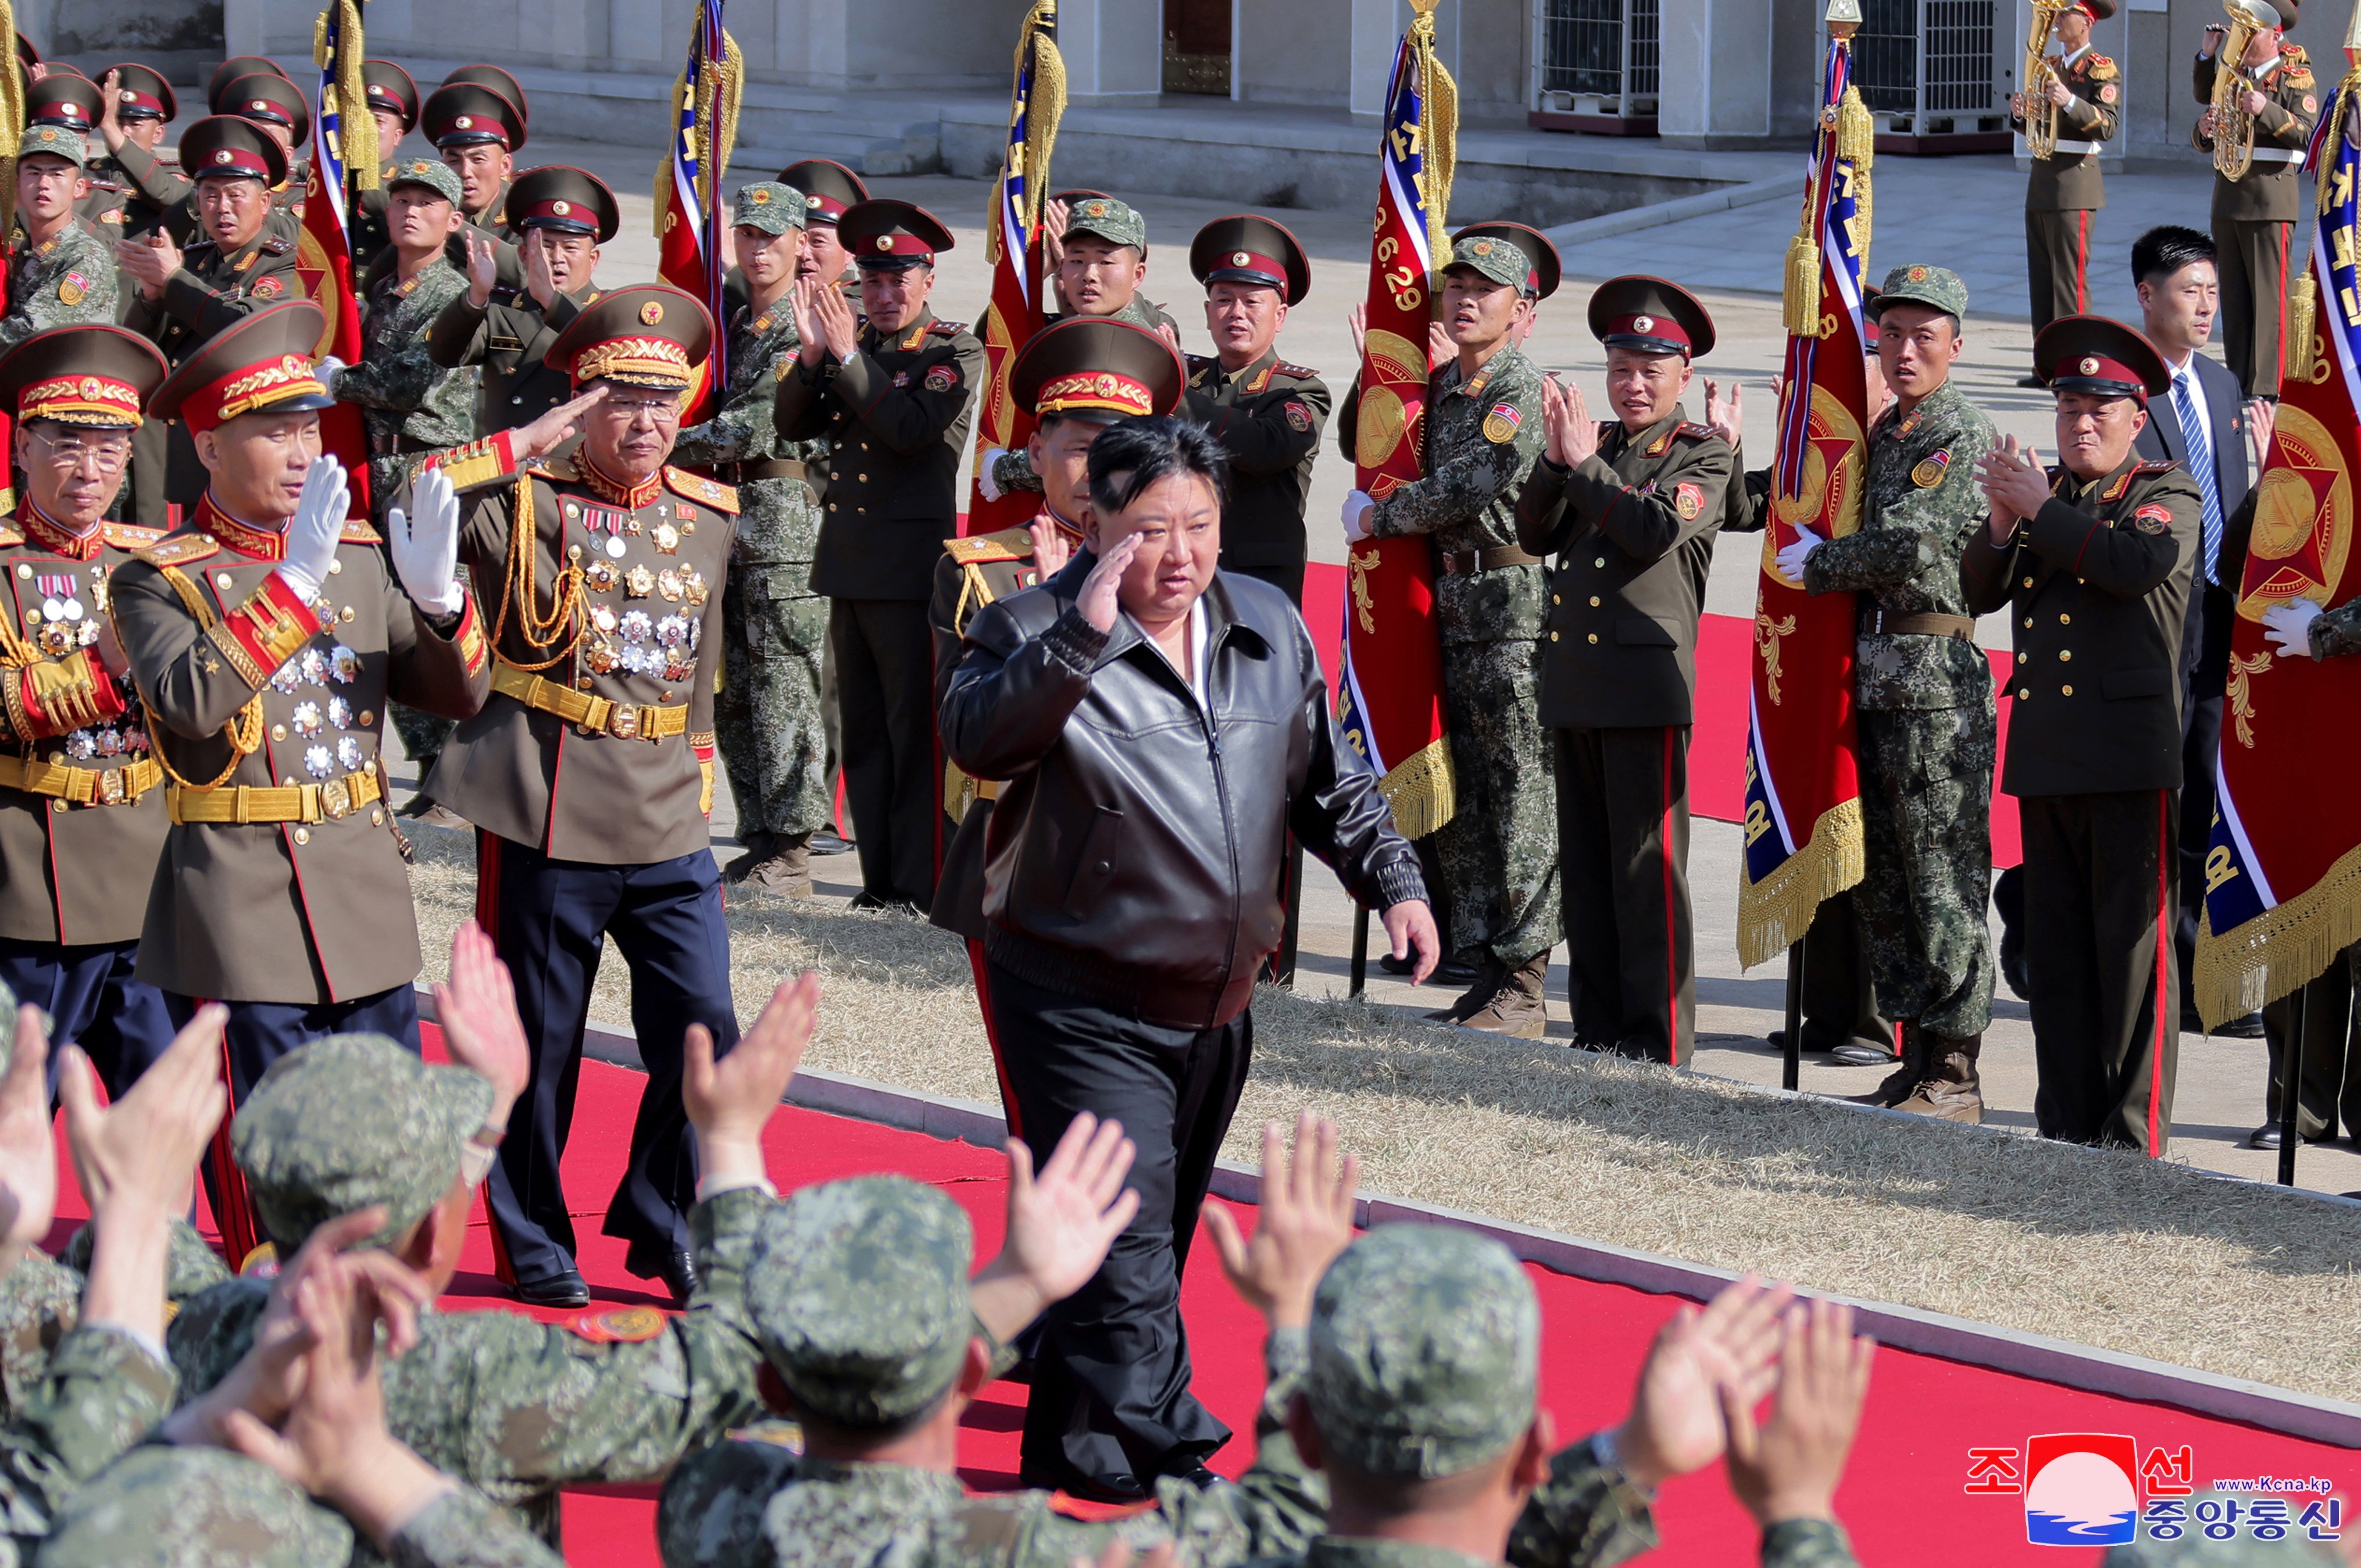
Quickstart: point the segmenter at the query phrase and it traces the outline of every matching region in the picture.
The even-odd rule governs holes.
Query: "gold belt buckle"
[[[350,814],[353,808],[350,784],[346,779],[337,778],[327,782],[320,786],[321,810],[328,820],[339,820]]]
[[[118,767],[100,771],[96,781],[95,796],[100,804],[110,806],[122,804],[127,794],[124,770]]]
[[[641,728],[640,709],[636,705],[618,704],[613,707],[609,724],[609,733],[617,738],[629,740],[638,738]]]

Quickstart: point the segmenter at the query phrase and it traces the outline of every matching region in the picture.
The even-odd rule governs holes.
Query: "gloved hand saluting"
[[[392,560],[402,586],[415,603],[431,614],[448,616],[460,610],[466,598],[456,578],[459,508],[449,477],[438,470],[428,470],[412,484],[410,509],[391,508],[387,518]]]
[[[307,470],[295,511],[286,529],[284,554],[276,574],[307,604],[317,598],[333,563],[347,514],[349,486],[343,465],[324,456],[314,461]]]

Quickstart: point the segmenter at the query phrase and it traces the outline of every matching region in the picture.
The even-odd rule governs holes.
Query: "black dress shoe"
[[[832,856],[852,851],[856,847],[854,841],[841,836],[832,828],[824,827],[813,832],[808,846],[808,852],[815,856]]]
[[[1766,1044],[1773,1052],[1784,1055],[1786,1047],[1786,1031],[1783,1028],[1771,1030],[1766,1037]],[[1815,1046],[1807,1033],[1800,1049],[1805,1053],[1814,1053],[1833,1048]]]
[[[685,1306],[699,1284],[699,1276],[692,1252],[686,1249],[669,1249],[659,1254],[657,1247],[634,1245],[626,1255],[626,1270],[637,1278],[660,1278],[672,1294],[675,1306]]]
[[[2260,1013],[2250,1013],[2242,1016],[2227,1021],[2212,1031],[2214,1037],[2247,1040],[2264,1038],[2266,1032],[2264,1021]]]
[[[578,1269],[569,1266],[556,1274],[531,1281],[519,1281],[514,1288],[515,1299],[527,1305],[548,1308],[578,1308],[588,1306],[591,1298],[586,1283]]]
[[[1848,1041],[1828,1051],[1829,1059],[1836,1065],[1863,1067],[1891,1067],[1900,1059],[1894,1052],[1883,1050],[1862,1041]]]
[[[2244,1146],[2253,1149],[2277,1150],[2282,1144],[2281,1130],[2277,1121],[2258,1126],[2245,1141]]]

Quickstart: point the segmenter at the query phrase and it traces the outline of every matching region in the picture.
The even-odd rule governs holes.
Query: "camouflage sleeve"
[[[245,1355],[269,1302],[269,1282],[258,1278],[235,1277],[188,1298],[166,1327],[166,1348],[178,1379],[181,1403],[209,1393]]]
[[[506,1511],[463,1486],[444,1493],[404,1525],[388,1544],[385,1556],[393,1568],[563,1568],[563,1560]]]
[[[1659,1540],[1648,1502],[1616,1472],[1601,1465],[1594,1438],[1563,1450],[1553,1461],[1550,1476],[1532,1495],[1512,1530],[1505,1560],[1515,1568],[1604,1568],[1655,1548]]]
[[[1807,592],[1865,591],[1909,581],[1941,561],[1955,559],[1966,544],[1970,530],[1981,523],[1990,510],[1976,484],[1976,466],[1993,444],[1991,427],[1973,423],[1951,433],[1944,446],[1948,453],[1941,477],[1930,487],[1913,483],[1902,496],[1875,506],[1875,519],[1846,537],[1826,540],[1811,553],[1805,565],[1804,580]]]
[[[78,1327],[59,1343],[43,1386],[27,1409],[0,1431],[0,1529],[12,1535],[38,1534],[64,1497],[147,1435],[170,1409],[175,1380],[170,1368],[118,1330]]]
[[[665,1481],[659,1501],[655,1534],[664,1568],[771,1568],[775,1560],[763,1534],[763,1513],[771,1497],[795,1479],[799,1455],[787,1443],[795,1429],[785,1423],[768,1422],[689,1454]]]
[[[2312,654],[2316,659],[2350,656],[2361,652],[2361,598],[2355,598],[2324,612],[2312,621],[2308,630]]]
[[[52,262],[43,276],[23,291],[0,323],[0,347],[10,347],[38,332],[69,325],[115,323],[117,313],[119,274],[113,257],[101,255],[97,240],[78,244],[72,257]]]
[[[768,433],[769,420],[762,417],[759,432],[747,400],[736,400],[708,421],[680,433],[668,460],[684,467],[702,468],[762,454],[761,436]],[[760,401],[766,405],[774,401],[774,388],[765,385],[759,393]],[[758,412],[766,417],[770,409],[763,407]]]
[[[336,376],[334,394],[337,400],[380,411],[403,415],[422,408],[441,381],[454,371],[436,363],[428,347],[427,334],[421,331],[390,349],[370,343],[360,361],[344,367]],[[464,295],[465,282],[451,278],[445,286],[449,296]]]
[[[17,1418],[34,1402],[46,1378],[51,1352],[77,1322],[82,1276],[38,1251],[29,1252],[0,1281],[0,1423]]]
[[[206,1243],[187,1220],[175,1217],[169,1225],[166,1288],[167,1301],[180,1303],[234,1277],[210,1244]],[[94,1243],[95,1228],[87,1222],[73,1232],[60,1260],[79,1276],[87,1274]]]
[[[1013,448],[1003,450],[994,460],[991,472],[994,485],[1004,494],[1024,491],[1040,492],[1043,488],[1042,481],[1033,468],[1027,452]]]
[[[1765,1530],[1761,1543],[1760,1561],[1763,1568],[1853,1568],[1857,1562],[1842,1526],[1831,1520],[1797,1519],[1778,1521]]]
[[[1473,517],[1524,479],[1543,454],[1546,440],[1542,418],[1524,417],[1505,442],[1480,434],[1437,464],[1422,478],[1403,484],[1376,504],[1368,519],[1368,533],[1378,538],[1428,533]]]

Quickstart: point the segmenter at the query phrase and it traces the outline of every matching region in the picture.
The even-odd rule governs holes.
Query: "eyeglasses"
[[[620,418],[628,422],[635,422],[642,414],[660,422],[676,422],[680,415],[680,403],[676,398],[671,397],[624,399],[610,394],[601,406],[604,411]]]
[[[34,438],[45,450],[49,461],[60,467],[78,467],[85,458],[93,459],[102,474],[110,475],[120,472],[127,463],[131,450],[131,442],[128,436],[48,436],[36,434]]]

